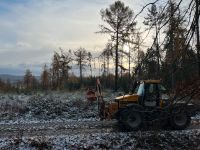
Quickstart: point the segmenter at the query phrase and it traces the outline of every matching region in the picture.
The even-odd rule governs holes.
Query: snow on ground
[[[1,138],[0,141],[0,149],[17,149],[21,150],[38,149],[56,149],[54,150],[61,149],[99,149],[133,149],[144,150],[142,149],[149,150],[156,150],[163,149],[170,150],[175,149],[179,150],[196,149],[200,149],[200,130],[186,130],[182,131],[149,131],[151,132],[146,131],[130,132],[126,133],[122,132],[106,133],[107,132],[101,133],[80,134],[72,135],[48,136],[23,137]]]
[[[47,94],[40,93],[32,95],[26,95],[22,94],[18,95],[12,94],[0,94],[0,124],[11,123],[28,123],[45,122],[73,120],[97,120],[97,112],[98,114],[97,107],[97,102],[89,103],[85,98],[84,92],[61,92],[63,93],[58,92],[55,92]]]
[[[34,93],[29,95],[21,94],[8,94],[0,93],[0,124],[6,124],[29,123],[37,123],[42,122],[46,123],[51,122],[64,122],[73,120],[86,121],[90,120],[94,121],[95,120],[99,120],[98,113],[98,109],[97,102],[93,102],[91,103],[86,100],[85,91],[78,91],[74,92],[58,92]],[[118,93],[114,93],[110,91],[107,91],[103,93],[106,101],[109,102],[115,98]]]
[[[193,118],[192,116],[192,120],[200,120],[200,113],[197,113]]]
[[[57,92],[39,93],[35,93],[31,95],[19,94],[6,94],[0,93],[0,124],[6,124],[29,123],[37,123],[42,122],[44,123],[73,121],[74,120],[83,121],[87,121],[91,120],[92,121],[99,120],[98,113],[98,109],[97,102],[89,103],[86,99],[85,95],[85,91],[79,91],[75,92]],[[104,98],[108,103],[115,98],[118,93],[114,93],[111,91],[105,91],[104,94]],[[196,121],[200,121],[200,113],[191,119]]]
[[[100,130],[95,127],[95,130],[90,130],[90,125],[95,126],[95,122],[99,122],[97,102],[89,103],[86,100],[84,91],[77,92],[55,92],[46,94],[44,93],[37,93],[30,95],[18,94],[0,94],[0,126],[11,135],[15,128],[18,131],[17,125],[24,124],[26,125],[31,124],[26,128],[30,128],[30,132],[33,128],[42,130],[46,129],[55,133],[60,130],[55,127],[59,127],[61,131],[65,131],[65,134],[62,132],[54,136],[50,131],[47,135],[39,134],[39,136],[29,136],[25,134],[14,135],[9,137],[7,136],[1,136],[0,141],[0,149],[17,149],[21,150],[38,149],[141,149],[155,149],[153,150],[162,149],[181,149],[200,149],[200,131],[199,127],[197,129],[191,129],[180,131],[155,131],[157,130],[149,131],[127,132],[121,132],[113,130],[112,132],[105,130]],[[83,126],[83,121],[90,122],[88,130],[92,132],[81,131],[79,132],[75,131]],[[105,100],[108,102],[114,99],[117,93],[106,92],[105,95]],[[200,114],[195,115],[197,116],[192,117],[192,121],[197,123],[198,127],[199,126]],[[71,129],[69,134],[67,128],[71,128],[76,122],[81,124],[74,126],[78,129]],[[35,127],[34,123],[45,123],[36,128]],[[68,125],[59,126],[62,122]],[[10,129],[5,129],[9,126],[10,124]],[[54,128],[52,124],[55,124]]]

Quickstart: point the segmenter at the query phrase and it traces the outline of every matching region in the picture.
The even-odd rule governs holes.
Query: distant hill
[[[16,83],[18,81],[22,81],[23,80],[23,76],[14,75],[6,74],[0,74],[0,79],[4,81],[10,80],[11,83]],[[39,76],[36,76],[36,79],[39,79]]]

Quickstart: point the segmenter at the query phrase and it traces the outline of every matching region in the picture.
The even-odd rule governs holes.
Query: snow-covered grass
[[[4,136],[2,135],[0,139],[0,149],[17,149],[21,150],[52,149],[124,149],[137,149],[141,150],[146,149],[164,149],[168,150],[175,149],[200,149],[199,142],[200,144],[200,129],[193,130],[173,131],[149,131],[127,132],[121,132],[113,131],[109,132],[105,131],[101,132],[94,127],[95,131],[91,133],[86,133],[86,132],[74,134],[72,130],[72,134],[60,134],[53,136],[24,136],[27,134],[21,134],[10,137]],[[30,132],[33,126],[34,127],[33,123],[46,123],[51,125],[53,123],[59,126],[59,122],[69,122],[70,127],[75,124],[77,129],[76,121],[80,121],[80,126],[84,126],[82,121],[89,121],[95,127],[94,121],[99,120],[97,102],[90,103],[86,100],[84,91],[80,91],[76,92],[62,92],[38,93],[31,95],[26,95],[22,94],[18,95],[12,94],[0,94],[0,124],[2,125],[2,129],[6,128],[5,132],[13,131],[10,129],[6,129],[9,124],[11,129],[11,125],[17,128],[15,124],[23,123],[28,127],[30,123]],[[104,93],[105,101],[109,102],[118,94],[108,91]],[[191,119],[194,121],[200,121],[200,114],[198,114]],[[57,127],[49,126],[49,131],[55,131]],[[42,129],[47,127],[43,124],[35,129]]]
[[[43,123],[50,122],[65,122],[71,120],[99,120],[98,113],[98,109],[97,102],[90,103],[86,99],[85,95],[85,91],[78,91],[76,92],[55,92],[41,93],[37,93],[30,95],[18,94],[6,94],[0,93],[0,124],[32,123],[45,122]],[[103,95],[105,101],[109,102],[113,100],[119,93],[113,93],[113,91],[104,91]],[[200,120],[200,115],[198,114],[191,119],[195,120]]]
[[[147,132],[149,131],[143,132],[133,132],[125,133],[121,132],[107,133],[97,133],[83,134],[71,135],[49,136],[22,137],[2,138],[0,140],[0,149],[17,149],[21,150],[40,149],[56,149],[54,150],[63,149],[75,149],[73,150],[80,149],[127,149],[150,150],[155,149],[153,150],[164,149],[169,150],[176,149],[180,150],[195,149],[200,149],[200,130],[185,130],[183,131],[165,131],[159,132],[155,131]]]
[[[19,94],[8,94],[0,93],[0,124],[5,123],[9,123],[38,122],[42,121],[43,122],[62,121],[73,120],[94,120],[98,119],[98,109],[97,102],[93,102],[91,103],[87,101],[85,95],[85,91],[78,91],[74,92],[61,92],[35,93],[31,95]],[[108,103],[112,101],[120,93],[116,93],[108,90],[103,92],[104,100]],[[200,113],[191,119],[200,120]]]
[[[72,120],[98,120],[98,109],[97,102],[91,102],[93,103],[87,101],[85,95],[85,91],[79,91],[75,92],[56,92],[40,93],[36,93],[31,95],[19,94],[6,94],[0,93],[0,124],[11,123],[25,123],[48,122],[52,122],[56,121],[58,122]],[[116,95],[111,92],[112,91],[108,91],[104,93],[105,100],[109,102],[110,100],[114,99]]]

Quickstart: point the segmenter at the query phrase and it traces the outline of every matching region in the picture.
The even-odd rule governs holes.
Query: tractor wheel
[[[189,115],[185,112],[183,111],[179,111],[181,112],[173,113],[170,119],[170,124],[172,128],[178,130],[182,130],[188,127],[191,121],[191,119]]]
[[[128,131],[129,130],[137,130],[142,126],[143,120],[141,113],[140,113],[136,111],[131,111],[126,114],[122,116],[124,117],[120,119],[123,121],[122,122]]]

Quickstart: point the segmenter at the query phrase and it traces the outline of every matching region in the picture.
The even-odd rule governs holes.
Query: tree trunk
[[[120,66],[121,64],[120,77],[122,81],[122,76],[123,72],[122,68],[123,64],[123,54],[121,54],[121,59]]]
[[[157,79],[159,79],[160,75],[160,68],[159,55],[160,55],[159,50],[158,36],[158,31],[157,22],[156,25],[156,49],[157,63]]]
[[[81,62],[79,68],[80,66],[80,85],[82,85],[82,65]]]
[[[198,75],[200,78],[200,45],[199,30],[199,7],[200,3],[199,0],[196,0],[196,13],[195,17],[196,27],[196,33],[197,43],[196,48],[197,46],[197,52],[198,66]]]
[[[109,56],[107,54],[107,77],[109,74]]]
[[[113,88],[109,85],[111,85],[110,82],[110,77],[109,73],[110,75],[109,63],[109,59],[110,55],[109,57],[110,54],[108,54],[107,57],[107,75],[108,83],[107,84],[109,88]]]
[[[119,35],[118,30],[117,28],[116,37],[116,52],[115,53],[116,57],[115,66],[115,91],[119,90],[118,89],[118,50],[119,40],[118,42],[119,38],[118,35],[119,37],[118,33]]]
[[[171,58],[172,56],[171,61],[171,66],[170,64],[171,69],[170,67],[171,73],[171,88],[173,89],[175,84],[175,80],[174,75],[175,77],[174,72],[175,68],[174,63],[175,65],[173,53],[174,53],[174,27],[173,23],[174,9],[173,3],[170,1],[171,8],[170,15],[170,44]]]
[[[129,46],[129,56],[128,57],[129,61],[128,59],[129,63],[129,82],[131,82],[131,73],[130,68],[131,70],[130,66],[131,62],[130,61],[130,56],[131,58],[130,54],[131,56],[130,51],[130,44]]]

